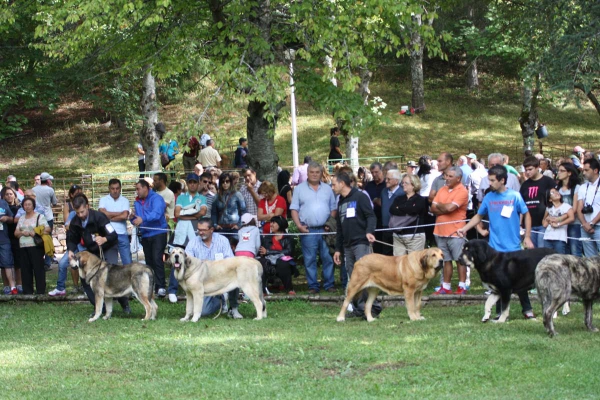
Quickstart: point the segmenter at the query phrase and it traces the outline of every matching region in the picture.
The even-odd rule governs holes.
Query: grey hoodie
[[[245,251],[252,252],[255,256],[258,255],[258,252],[261,245],[260,236],[260,231],[256,226],[252,225],[246,225],[241,228],[238,232],[238,236],[239,242],[236,248],[236,252]]]

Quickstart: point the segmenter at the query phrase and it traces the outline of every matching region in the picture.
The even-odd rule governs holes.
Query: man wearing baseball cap
[[[54,189],[51,187],[52,185],[53,176],[46,172],[42,172],[40,175],[40,185],[32,187],[32,189],[36,195],[36,202],[44,207],[44,215],[52,231],[53,227],[53,215],[52,206],[57,205],[57,200]],[[45,256],[45,266],[47,272],[51,267],[52,258],[48,256]]]
[[[406,174],[409,175],[413,175],[415,174],[418,167],[418,164],[414,161],[408,161],[406,167]]]
[[[200,181],[200,177],[194,173],[189,173],[186,180],[188,190],[186,193],[180,194],[177,199],[175,209],[175,217],[178,221],[175,229],[174,236],[173,245],[185,246],[196,237],[196,231],[197,220],[206,215],[207,209],[207,198],[199,193]],[[177,299],[176,295],[178,287],[178,282],[174,275],[174,269],[172,269],[169,280],[169,285],[167,290],[169,299],[172,303],[176,303]]]

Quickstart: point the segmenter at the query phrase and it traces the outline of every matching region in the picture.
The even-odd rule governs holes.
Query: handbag
[[[163,168],[169,165],[171,161],[166,153],[161,153],[160,156],[161,160],[161,164]]]
[[[40,235],[36,233],[33,238],[35,246],[38,247],[44,248],[44,242],[41,236]],[[36,227],[40,226],[39,225],[39,221],[40,215],[39,213],[36,222]]]

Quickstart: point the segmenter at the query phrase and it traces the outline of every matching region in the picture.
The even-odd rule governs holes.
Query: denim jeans
[[[533,243],[535,248],[543,248],[544,246],[544,238],[545,228],[542,226],[531,227],[532,232],[531,235],[531,239]],[[535,233],[535,232],[539,232],[540,233]]]
[[[567,242],[565,242],[561,240],[545,240],[544,247],[554,249],[557,253],[562,254],[568,254],[566,253],[567,247]]]
[[[163,259],[163,255],[167,242],[167,233],[161,233],[156,235],[148,237],[143,237],[141,241],[146,263],[154,272],[154,281],[155,291],[162,288],[165,288],[165,271]]]
[[[582,243],[584,255],[587,257],[591,257],[599,255],[599,248],[600,242],[588,241],[583,241]],[[585,231],[582,225],[581,227],[581,238],[588,238],[594,240],[600,240],[600,225],[594,225],[594,234],[590,234]]]
[[[130,246],[130,242],[128,234],[118,234],[118,250],[121,260],[122,265],[132,264],[132,258]]]
[[[321,235],[302,235],[300,239],[303,254],[307,280],[309,289],[319,291],[319,286],[317,270],[317,254],[319,254],[322,262],[322,270],[323,288],[326,290],[334,286],[334,269],[333,260],[328,247]],[[319,229],[309,228],[309,233],[324,233],[324,228]]]
[[[575,239],[568,239],[567,244],[567,249],[569,252],[569,254],[579,257],[583,256],[583,249],[582,242],[576,239],[581,238],[581,224],[568,224],[567,237]]]
[[[58,267],[58,276],[56,289],[62,291],[66,289],[67,271],[68,271],[69,263],[68,251],[66,251],[62,258],[59,260]],[[73,252],[76,254],[81,251],[84,251],[86,248],[79,244],[76,251]]]

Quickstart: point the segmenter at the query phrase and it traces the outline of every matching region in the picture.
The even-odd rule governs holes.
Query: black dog
[[[495,250],[484,240],[473,240],[465,243],[460,259],[464,265],[475,268],[478,272],[485,287],[492,291],[485,304],[485,312],[482,322],[487,322],[490,317],[492,306],[500,299],[501,312],[498,322],[505,322],[509,315],[510,303],[510,297],[513,292],[517,293],[528,290],[534,287],[535,279],[535,269],[540,260],[546,256],[555,253],[554,249],[541,248],[502,253]]]

